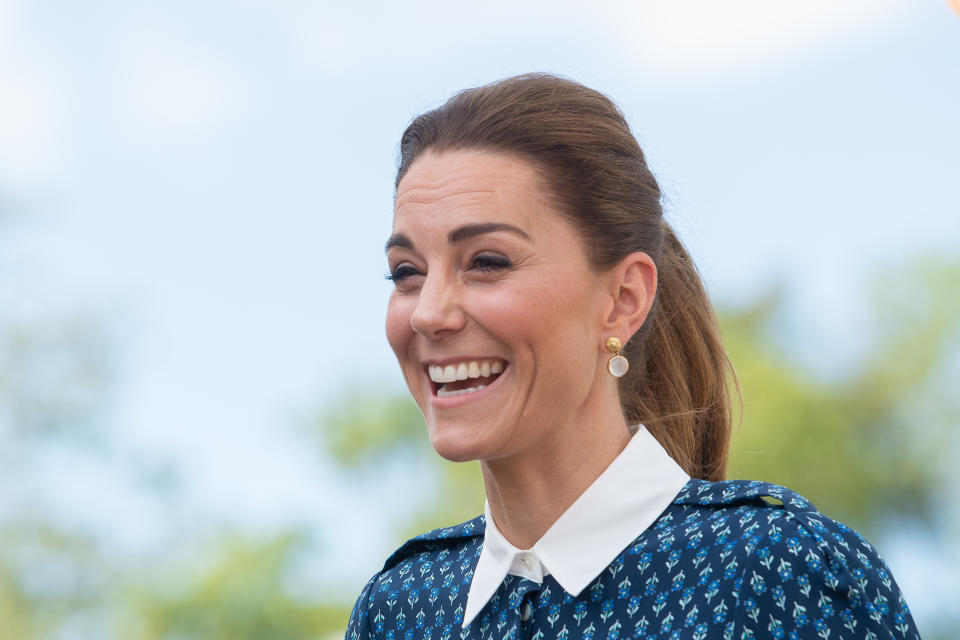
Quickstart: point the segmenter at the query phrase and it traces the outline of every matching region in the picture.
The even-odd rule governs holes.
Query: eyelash
[[[395,284],[402,281],[407,278],[420,273],[415,269],[408,265],[402,265],[385,275],[386,279],[395,283]]]
[[[472,259],[471,267],[484,272],[507,269],[513,266],[511,261],[504,256],[493,254],[479,254]]]
[[[501,255],[479,254],[472,259],[470,268],[486,273],[510,268],[514,265],[509,259]],[[396,284],[406,279],[415,275],[420,275],[419,271],[409,265],[402,265],[385,275],[386,279]]]

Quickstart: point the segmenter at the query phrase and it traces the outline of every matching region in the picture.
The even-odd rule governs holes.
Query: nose
[[[451,282],[449,278],[428,275],[424,281],[419,292],[416,306],[411,316],[411,326],[414,331],[430,339],[438,339],[462,329],[466,321],[466,316],[461,305],[459,288],[455,282]]]

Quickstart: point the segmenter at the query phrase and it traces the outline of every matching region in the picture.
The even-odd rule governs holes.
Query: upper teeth
[[[493,361],[471,361],[443,366],[432,365],[427,368],[431,381],[438,383],[445,383],[472,378],[486,377],[503,372],[504,363],[498,359]]]

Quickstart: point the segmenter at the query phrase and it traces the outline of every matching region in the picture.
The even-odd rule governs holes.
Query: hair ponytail
[[[721,342],[715,315],[692,260],[663,217],[659,187],[622,114],[606,96],[575,82],[547,74],[530,74],[459,92],[440,107],[419,116],[408,126],[401,139],[397,186],[416,158],[427,149],[438,151],[467,148],[517,154],[530,160],[540,171],[557,209],[569,218],[584,237],[591,262],[597,269],[609,268],[634,251],[645,251],[658,267],[658,287],[653,309],[641,329],[625,344],[624,351],[633,366],[619,382],[622,410],[629,423],[642,422],[690,476],[712,480],[724,479],[732,420],[728,379],[736,380]]]
[[[722,480],[725,476],[732,417],[731,397],[728,381],[736,382],[732,366],[722,344],[716,318],[698,273],[688,253],[671,228],[664,222],[664,241],[658,263],[658,288],[654,307],[640,335],[628,342],[624,353],[635,364],[620,381],[621,406],[629,423],[642,423],[690,476],[711,480]]]

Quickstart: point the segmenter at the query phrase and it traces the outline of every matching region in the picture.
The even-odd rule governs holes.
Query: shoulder
[[[761,506],[783,506],[794,512],[816,511],[811,502],[799,494],[779,485],[766,482],[750,480],[731,480],[718,482],[695,479],[691,479],[674,499],[674,503],[682,505],[694,505],[711,508],[733,507],[746,505]]]
[[[733,524],[730,533],[736,533],[740,544],[748,554],[766,558],[768,550],[773,547],[803,561],[810,554],[809,564],[818,565],[813,555],[829,556],[828,560],[844,566],[851,565],[854,560],[870,568],[879,558],[877,552],[871,544],[855,530],[824,515],[806,498],[784,487],[766,482],[740,480],[716,482],[691,480],[678,495],[674,502],[681,510],[686,520],[703,519]]]
[[[918,638],[908,607],[893,577],[874,547],[857,531],[820,513],[805,497],[778,485],[753,481],[710,482],[691,479],[675,500],[675,530],[683,532],[705,528],[719,535],[714,540],[724,560],[736,606],[728,623],[737,629],[734,637],[805,637],[837,631],[834,635],[854,634],[865,637]]]
[[[387,571],[408,560],[425,552],[429,554],[439,554],[445,551],[449,552],[475,541],[482,541],[485,531],[485,517],[482,515],[455,526],[435,529],[408,540],[389,556],[384,565],[382,571]]]
[[[457,597],[460,585],[469,584],[481,549],[485,527],[484,516],[478,517],[455,526],[435,529],[408,540],[389,556],[381,569],[366,584],[357,600],[350,618],[346,636],[346,640],[362,640],[370,636],[379,623],[370,619],[369,612],[383,608],[391,611],[398,600],[419,598],[422,590],[429,591],[442,588]]]
[[[754,550],[765,534],[802,522],[810,515],[820,515],[810,501],[785,487],[765,482],[740,480],[715,482],[696,479],[690,479],[652,528],[662,546],[696,548],[701,556],[717,554],[732,563],[726,573],[735,570]]]

